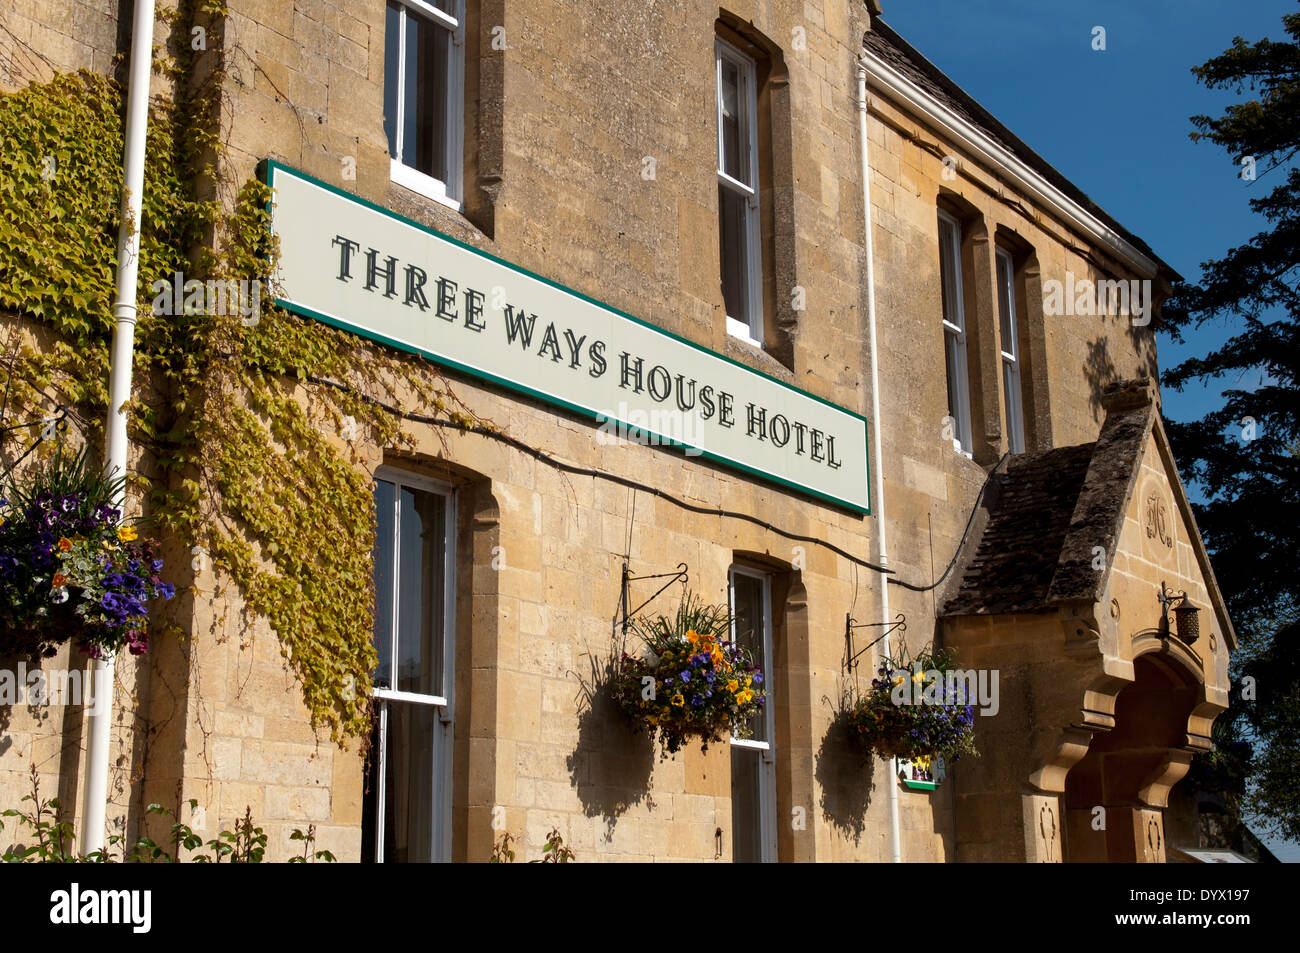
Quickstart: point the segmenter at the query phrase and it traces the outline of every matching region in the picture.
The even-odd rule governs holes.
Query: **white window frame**
[[[764,348],[764,328],[762,288],[761,228],[759,198],[757,74],[755,60],[720,38],[715,42],[715,106],[718,183],[722,188],[739,195],[745,199],[744,257],[746,268],[746,302],[747,314],[726,316],[728,333],[760,348]],[[750,186],[725,172],[722,82],[724,60],[737,67],[740,90],[740,141],[746,152],[743,165],[748,168]]]
[[[996,271],[998,286],[999,328],[1003,386],[1005,393],[1004,404],[1007,421],[1008,449],[1010,453],[1024,453],[1025,439],[1018,336],[1017,305],[1015,290],[1015,265],[1011,254],[1002,248],[997,248],[995,254]]]
[[[942,247],[940,251],[940,282],[951,282],[948,295],[944,296],[951,303],[952,313],[942,314],[945,355],[945,379],[954,396],[956,416],[953,443],[954,450],[969,457],[972,449],[971,423],[969,401],[969,371],[967,349],[967,332],[964,311],[961,246],[962,240],[962,229],[958,220],[941,209],[937,214],[941,225],[938,230],[939,242],[951,241],[951,258],[953,265],[951,276],[944,273]],[[946,240],[942,224],[948,225],[951,230]],[[954,369],[955,364],[956,380],[949,379]],[[950,359],[950,350],[955,352],[955,360]]]
[[[729,607],[731,611],[731,641],[737,641],[735,594],[735,580],[739,575],[760,581],[763,596],[762,623],[763,668],[763,688],[766,694],[766,700],[762,708],[765,741],[730,737],[731,747],[760,751],[759,790],[759,813],[761,820],[759,835],[760,862],[768,863],[777,861],[777,813],[775,727],[774,708],[772,702],[772,579],[771,574],[734,564],[729,570],[728,589]]]
[[[379,713],[379,735],[377,744],[375,842],[375,863],[384,863],[388,708],[389,701],[435,706],[439,709],[433,762],[436,773],[432,787],[432,835],[431,855],[444,863],[451,860],[454,697],[456,550],[456,493],[452,486],[419,474],[384,465],[375,469],[374,478],[394,484],[394,541],[400,541],[401,489],[405,487],[441,495],[445,500],[445,549],[442,681],[442,694],[429,695],[376,687],[372,691]],[[392,570],[393,588],[388,594],[391,604],[389,645],[392,656],[389,661],[390,677],[396,679],[398,642],[398,596],[402,576],[400,545],[395,545]]]
[[[397,184],[458,211],[462,210],[462,197],[465,81],[464,76],[464,44],[465,0],[455,0],[456,13],[454,17],[425,0],[390,0],[402,9],[398,34],[397,116],[393,118],[397,143],[389,145],[397,154],[390,157],[390,179]],[[401,160],[404,133],[406,42],[407,25],[412,12],[448,29],[454,35],[449,67],[447,120],[448,178],[445,182],[404,164]]]

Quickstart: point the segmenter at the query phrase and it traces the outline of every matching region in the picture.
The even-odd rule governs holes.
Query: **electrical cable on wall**
[[[607,480],[635,491],[643,491],[693,513],[741,520],[793,541],[819,545],[851,562],[887,576],[888,582],[914,592],[928,592],[942,584],[955,566],[973,525],[974,518],[992,477],[1008,457],[1006,453],[987,475],[970,513],[962,536],[952,558],[942,576],[929,585],[920,586],[893,577],[894,571],[855,555],[823,539],[789,532],[750,514],[687,503],[656,488],[632,479],[590,468],[564,462],[507,434],[483,427],[469,426],[447,418],[435,418],[399,409],[344,384],[307,374],[306,381],[351,393],[365,401],[390,413],[418,423],[480,435],[499,441],[563,472]]]
[[[935,589],[945,581],[955,566],[964,548],[983,498],[992,479],[1010,455],[1009,452],[1003,454],[996,465],[989,471],[971,508],[964,531],[950,561],[941,576],[928,586],[918,586],[899,580],[890,578],[890,582],[911,591],[924,593]]]

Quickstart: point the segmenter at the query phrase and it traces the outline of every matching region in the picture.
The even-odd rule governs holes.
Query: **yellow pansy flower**
[[[118,539],[123,542],[130,542],[135,541],[138,537],[138,532],[134,527],[126,526],[120,526],[117,530]]]
[[[675,706],[680,707],[684,705],[684,698],[682,694],[678,693],[673,696],[671,700],[671,704]]]
[[[734,679],[728,681],[726,687],[728,691],[734,693],[738,690],[739,686],[738,682]]]

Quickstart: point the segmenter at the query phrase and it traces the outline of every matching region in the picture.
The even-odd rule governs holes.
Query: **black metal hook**
[[[688,581],[688,564],[684,562],[680,563],[676,572],[656,574],[637,577],[632,576],[628,563],[624,561],[622,568],[621,605],[624,611],[621,625],[624,636],[628,632],[631,618],[641,611],[675,582],[680,581],[685,585]],[[635,609],[629,610],[630,598],[630,582],[649,580],[668,577],[667,582]]]
[[[842,670],[847,673],[857,668],[859,658],[877,644],[895,631],[905,632],[907,628],[905,614],[900,612],[892,623],[859,623],[854,621],[850,614],[846,612],[845,635],[845,652]],[[853,630],[861,628],[879,628],[884,627],[885,631],[857,652],[853,652]]]

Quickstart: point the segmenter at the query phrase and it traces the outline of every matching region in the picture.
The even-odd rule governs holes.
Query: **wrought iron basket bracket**
[[[631,619],[678,580],[685,586],[689,579],[687,562],[678,563],[677,571],[643,576],[632,576],[629,564],[625,561],[622,566],[620,606],[622,613],[620,624],[623,635],[627,634]],[[668,579],[656,592],[634,609],[629,609],[630,601],[630,583],[656,579]]]
[[[881,641],[895,632],[905,632],[907,627],[905,614],[900,612],[892,623],[858,623],[846,612],[845,633],[845,649],[842,664],[842,671],[848,675],[858,667],[860,657]],[[860,649],[854,652],[854,629],[883,628],[883,632]]]

